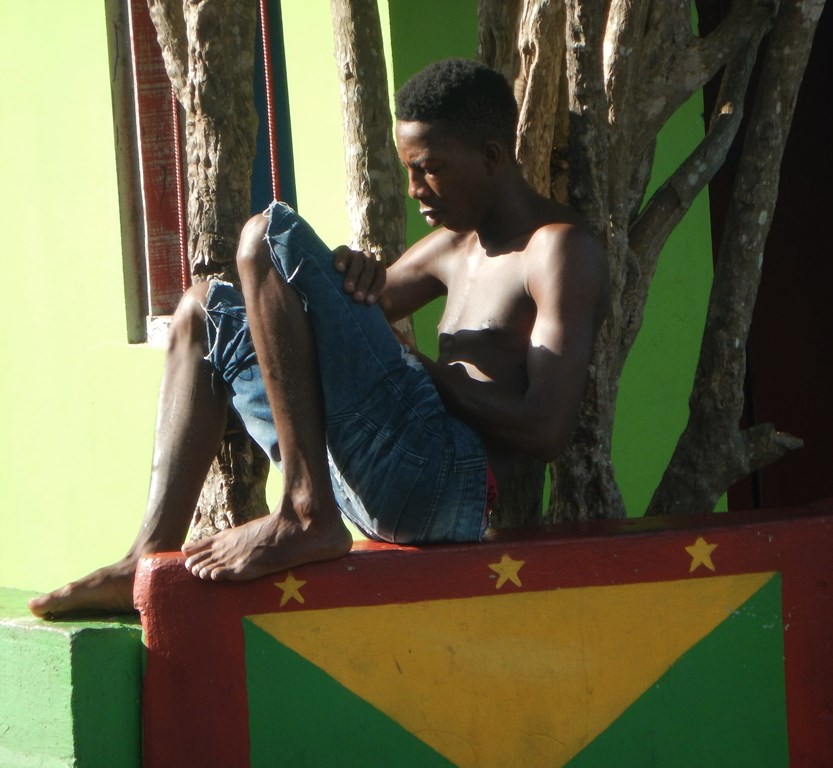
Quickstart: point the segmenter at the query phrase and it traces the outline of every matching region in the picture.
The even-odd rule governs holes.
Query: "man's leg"
[[[276,429],[284,473],[284,495],[275,513],[200,541],[186,544],[182,551],[187,555],[186,566],[194,575],[207,579],[249,579],[304,563],[341,557],[351,549],[352,537],[342,521],[333,495],[327,461],[324,413],[316,351],[311,325],[300,298],[274,269],[264,237],[268,219],[257,215],[248,222],[242,233],[238,253],[238,264],[251,333]]]
[[[92,612],[133,610],[133,580],[138,559],[145,554],[179,549],[185,536],[207,472],[219,446],[225,426],[227,395],[222,383],[215,383],[211,366],[205,361],[206,343],[204,305],[208,284],[200,284],[186,293],[175,313],[169,335],[168,357],[159,399],[151,479],[146,513],[134,543],[124,558],[58,590],[30,601],[30,609],[39,616]]]

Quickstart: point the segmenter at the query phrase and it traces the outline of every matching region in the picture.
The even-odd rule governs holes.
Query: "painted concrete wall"
[[[145,500],[157,390],[163,362],[161,351],[126,342],[117,190],[104,3],[0,0],[0,224],[8,284],[8,328],[0,337],[0,349],[9,373],[3,377],[0,440],[6,448],[0,485],[0,514],[4,531],[0,584],[25,589],[49,589],[122,555],[130,543]],[[702,205],[690,216],[663,260],[651,295],[648,322],[625,373],[614,445],[618,474],[632,515],[641,513],[684,421],[710,266],[706,212]],[[348,239],[338,94],[327,3],[283,0],[283,8],[299,209],[333,245]],[[474,54],[474,0],[462,2],[389,0],[395,63],[391,75],[399,83],[432,58]],[[666,139],[677,152],[700,131],[699,107],[691,104],[689,113]],[[426,349],[436,320],[429,316],[419,324],[420,342]]]
[[[197,582],[182,568],[182,557],[170,554],[144,559],[138,573],[136,594],[148,649],[143,695],[143,746],[147,765],[183,764],[330,766],[589,766],[700,768],[704,766],[828,766],[833,764],[833,733],[829,726],[833,692],[833,614],[830,610],[830,548],[833,543],[833,507],[829,501],[816,507],[689,518],[661,531],[654,520],[601,521],[570,532],[562,528],[530,540],[505,533],[479,546],[441,546],[419,550],[370,543],[339,560],[308,565],[243,584],[214,585]]]

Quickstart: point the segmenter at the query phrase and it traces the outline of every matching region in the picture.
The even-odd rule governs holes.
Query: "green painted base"
[[[141,725],[140,702],[143,656],[140,626],[137,619],[104,619],[100,621],[72,621],[46,622],[31,616],[25,602],[33,594],[0,587],[0,761],[3,768],[48,768],[68,766],[75,768],[138,768],[141,764]]]

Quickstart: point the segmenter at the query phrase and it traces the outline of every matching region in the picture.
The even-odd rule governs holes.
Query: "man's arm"
[[[553,230],[548,228],[532,246],[527,273],[527,291],[534,301],[537,311],[526,361],[528,385],[525,391],[515,391],[494,382],[473,378],[463,362],[442,365],[420,356],[449,410],[477,429],[483,437],[513,451],[551,461],[565,448],[570,438],[584,392],[589,363],[596,335],[607,313],[609,298],[608,265],[602,246],[592,235],[576,228]]]
[[[445,295],[447,291],[446,286],[440,278],[438,265],[440,258],[454,248],[454,240],[460,236],[440,228],[430,233],[412,246],[389,268],[386,286],[381,301],[382,307],[389,322],[393,323],[411,314],[439,296]]]

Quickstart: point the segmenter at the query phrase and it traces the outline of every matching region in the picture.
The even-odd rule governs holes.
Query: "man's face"
[[[445,127],[437,123],[398,121],[396,127],[396,138],[400,159],[408,174],[408,194],[419,203],[420,212],[431,227],[443,226],[450,230],[458,232],[472,231],[478,227],[486,212],[492,183],[484,154],[459,139]]]

